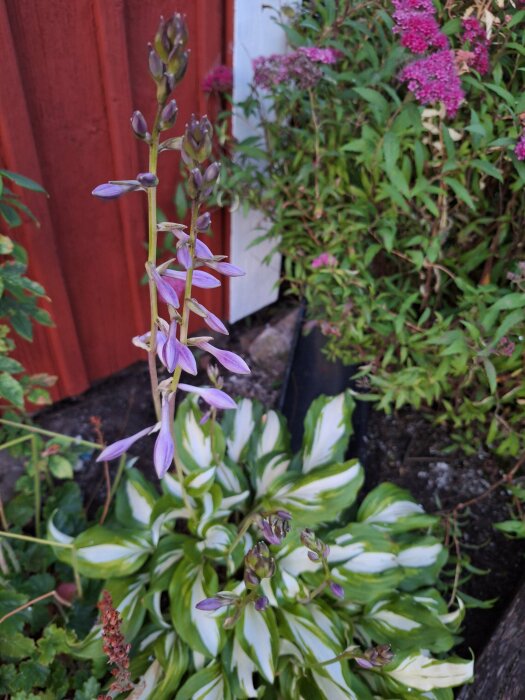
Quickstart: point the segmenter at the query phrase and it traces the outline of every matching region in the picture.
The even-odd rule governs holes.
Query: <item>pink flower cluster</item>
[[[487,36],[486,30],[476,17],[469,17],[462,20],[463,30],[462,42],[470,44],[470,55],[467,60],[467,64],[482,75],[486,74],[489,70],[489,56],[488,49],[490,42]]]
[[[325,267],[335,267],[337,264],[337,260],[334,255],[327,252],[323,252],[312,261],[311,266],[314,269]]]
[[[202,88],[205,93],[231,93],[233,88],[233,74],[231,68],[225,65],[218,65],[207,74],[202,83]]]
[[[439,49],[427,56],[413,62],[404,68],[400,75],[401,80],[408,83],[408,88],[422,105],[438,101],[444,104],[448,116],[454,117],[464,97],[456,65],[454,52],[450,49],[448,38],[443,34],[435,17],[436,11],[432,0],[392,0],[396,11],[392,14],[396,24],[394,32],[401,35],[401,43],[414,53],[421,54],[430,49]]]
[[[449,47],[448,39],[441,31],[440,27],[435,17],[436,10],[431,0],[392,0],[396,10],[393,15],[396,25],[393,31],[401,36],[401,44],[414,53],[424,53],[431,48],[444,49]]]
[[[340,57],[340,52],[330,48],[308,47],[302,47],[288,54],[277,54],[259,57],[253,60],[254,76],[254,84],[265,89],[270,89],[276,85],[293,82],[302,89],[306,89],[315,86],[323,76],[319,64],[334,64]]]
[[[517,159],[521,161],[525,161],[525,130],[524,130],[516,144],[514,151]]]

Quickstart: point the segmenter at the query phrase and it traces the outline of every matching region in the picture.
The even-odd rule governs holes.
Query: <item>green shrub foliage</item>
[[[466,97],[453,119],[440,103],[419,105],[398,75],[414,58],[393,31],[393,4],[385,2],[356,3],[314,0],[280,17],[292,48],[317,46],[336,50],[340,59],[333,65],[317,65],[322,76],[312,88],[291,80],[254,87],[249,99],[234,107],[261,125],[261,136],[235,144],[236,165],[223,175],[224,199],[233,188],[241,204],[262,210],[271,226],[261,237],[271,237],[284,255],[284,276],[295,293],[306,296],[311,321],[327,335],[329,356],[360,364],[380,408],[388,410],[406,405],[435,408],[437,420],[451,425],[464,449],[478,449],[480,437],[501,455],[516,455],[523,449],[525,390],[522,364],[525,329],[523,234],[525,227],[525,164],[514,153],[521,131],[525,102],[524,79],[525,11],[508,2],[490,5],[492,14],[479,15],[490,33],[489,72],[482,76],[464,63],[460,77]],[[470,48],[460,40],[465,11],[476,17],[478,3],[435,3],[438,21],[455,51]]]
[[[178,410],[174,425],[193,515],[182,500],[179,484],[169,473],[162,479],[162,496],[130,465],[117,492],[115,511],[105,524],[88,528],[73,538],[58,527],[60,508],[49,518],[48,539],[74,545],[74,549],[55,549],[56,557],[69,564],[73,555],[82,577],[101,580],[123,618],[123,632],[131,647],[131,673],[138,682],[135,698],[171,699],[300,698],[348,699],[397,698],[453,700],[452,687],[469,681],[473,662],[446,655],[455,644],[464,609],[460,600],[450,610],[435,586],[448,555],[435,531],[439,520],[426,514],[405,490],[386,483],[371,491],[357,508],[356,500],[365,475],[356,459],[345,460],[353,407],[351,395],[318,398],[308,411],[302,448],[295,456],[290,452],[288,431],[281,415],[245,398],[219,423],[212,420],[202,426],[196,400],[186,399]],[[103,656],[98,623],[84,639],[69,648],[79,659],[97,659]],[[264,544],[264,523],[280,535],[275,544]],[[202,611],[197,604],[210,600],[212,608]]]

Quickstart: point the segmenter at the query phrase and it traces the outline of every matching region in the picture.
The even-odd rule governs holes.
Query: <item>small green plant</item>
[[[178,481],[168,474],[161,482],[162,496],[133,467],[127,468],[117,492],[115,508],[103,527],[96,525],[73,535],[58,527],[60,508],[48,520],[48,540],[73,546],[54,553],[66,564],[74,551],[81,577],[101,581],[122,619],[122,633],[131,647],[130,673],[143,698],[297,698],[312,687],[318,698],[453,698],[451,688],[472,678],[472,662],[444,656],[455,644],[464,606],[457,598],[458,609],[449,609],[435,586],[448,555],[437,535],[439,519],[429,515],[402,489],[386,483],[370,492],[357,509],[356,500],[365,476],[357,460],[343,461],[351,429],[353,402],[349,394],[315,400],[306,418],[303,445],[298,454],[290,454],[288,433],[282,416],[244,398],[220,423],[214,420],[202,425],[196,399],[186,399],[177,412],[175,427],[191,510],[186,507]],[[98,623],[85,638],[69,648],[77,658],[101,659],[103,654]]]
[[[413,36],[394,24],[395,10],[407,2],[352,3],[315,0],[280,17],[292,50],[285,55],[256,59],[252,94],[235,109],[260,124],[262,135],[232,145],[236,165],[224,162],[220,199],[260,208],[271,224],[268,233],[284,256],[284,277],[293,293],[306,297],[310,319],[326,335],[328,356],[359,364],[371,390],[368,398],[387,411],[407,405],[424,408],[436,421],[449,423],[454,440],[464,449],[476,451],[480,441],[502,456],[517,456],[523,451],[525,391],[522,359],[525,333],[524,261],[521,248],[525,221],[525,164],[518,143],[525,106],[522,64],[525,35],[525,13],[506,2],[494,7],[490,27],[481,3],[411,3],[407,15],[430,11],[435,45],[448,47],[417,61],[402,44],[420,52],[423,35]],[[420,87],[432,77],[432,59],[452,80],[430,82],[425,93]],[[418,106],[410,89],[426,104]]]
[[[26,400],[37,405],[42,405],[50,402],[47,389],[54,384],[56,378],[46,374],[27,375],[21,363],[10,356],[16,348],[11,332],[12,331],[22,338],[31,341],[33,337],[33,322],[48,326],[52,325],[51,317],[47,311],[39,306],[39,300],[45,297],[45,291],[40,284],[26,276],[28,261],[27,251],[15,238],[12,231],[23,223],[23,215],[38,225],[38,221],[16,193],[9,187],[11,183],[31,191],[45,194],[45,190],[39,185],[25,176],[5,170],[0,170],[0,216],[7,229],[7,233],[0,233],[0,398],[7,402],[7,407],[2,407],[4,411],[8,408],[11,414],[22,411]]]

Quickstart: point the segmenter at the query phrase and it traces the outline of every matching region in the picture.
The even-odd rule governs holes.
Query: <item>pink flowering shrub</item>
[[[312,0],[308,12],[298,10],[288,30],[292,45],[287,55],[262,57],[254,62],[253,95],[236,108],[260,117],[264,139],[239,144],[235,169],[223,168],[223,202],[233,191],[237,200],[260,209],[272,223],[268,234],[285,257],[283,279],[308,301],[309,321],[326,334],[328,355],[361,365],[380,408],[387,410],[407,404],[424,407],[435,420],[448,422],[464,450],[482,444],[507,456],[525,449],[525,392],[521,372],[525,332],[524,302],[510,277],[520,259],[525,221],[525,77],[522,48],[525,44],[525,19],[509,1],[502,8],[492,5],[490,23],[480,3],[447,3],[447,8],[432,0],[399,0],[360,4],[341,1],[334,15],[322,0]]]
[[[225,65],[218,65],[209,72],[205,77],[202,83],[202,88],[205,93],[231,93],[233,88],[233,74],[231,68]]]

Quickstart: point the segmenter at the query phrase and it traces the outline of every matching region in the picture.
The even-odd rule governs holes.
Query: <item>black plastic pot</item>
[[[304,419],[311,402],[320,395],[335,395],[349,388],[358,391],[353,378],[360,365],[354,364],[346,365],[339,361],[329,361],[322,351],[326,343],[326,339],[317,327],[305,334],[304,327],[306,309],[303,304],[299,315],[289,361],[283,383],[279,404],[279,408],[287,419],[291,434],[292,450],[296,451],[300,448],[304,429]],[[358,401],[353,416],[354,433],[348,451],[348,457],[358,457],[363,447],[363,439],[366,433],[370,410],[369,402]]]

